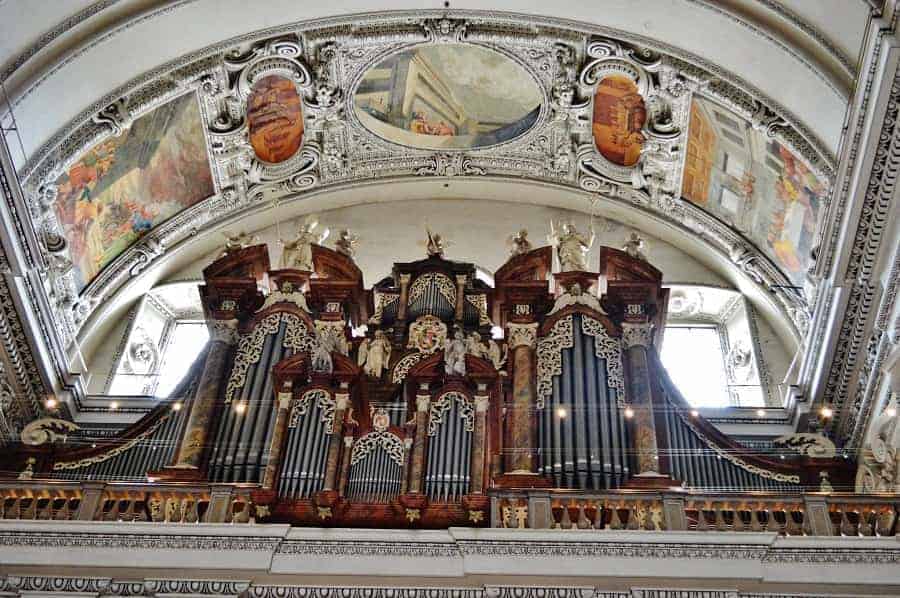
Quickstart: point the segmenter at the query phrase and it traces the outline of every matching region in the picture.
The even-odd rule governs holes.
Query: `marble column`
[[[195,395],[191,404],[191,410],[174,467],[178,468],[198,470],[201,465],[205,448],[212,430],[212,421],[220,391],[225,379],[230,350],[236,339],[237,319],[230,320],[212,320],[208,322],[210,333],[210,347]]]
[[[349,475],[354,438],[353,436],[344,436],[343,441],[343,453],[341,461],[339,480],[339,486],[338,491],[340,496],[344,496]]]
[[[505,469],[506,474],[534,474],[534,458],[535,444],[533,420],[533,413],[536,397],[534,365],[538,323],[519,324],[511,323],[506,326],[508,330],[508,346],[511,353],[513,398],[511,408],[506,419],[508,428],[508,440],[506,448]]]
[[[632,420],[634,446],[637,456],[637,475],[659,475],[659,453],[650,382],[647,352],[652,343],[652,332],[650,323],[630,323],[626,322],[622,324],[623,332],[622,338],[626,364],[629,374],[629,403],[634,413]]]
[[[269,457],[264,472],[262,485],[263,489],[273,490],[280,463],[284,436],[286,432],[289,411],[292,398],[292,394],[289,390],[286,392],[279,392],[277,395],[277,409],[273,432],[269,450]]]
[[[484,489],[486,434],[486,420],[489,401],[489,396],[475,396],[475,402],[474,426],[472,438],[470,473],[470,494],[482,494]]]
[[[410,493],[421,493],[422,489],[422,482],[425,454],[425,446],[430,404],[430,394],[423,394],[416,395],[416,424],[415,437],[412,449],[409,490]],[[423,390],[427,392],[427,387]]]
[[[335,409],[332,426],[332,433],[329,443],[328,453],[326,463],[326,471],[323,490],[328,491],[334,490],[338,474],[338,464],[342,442],[343,432],[343,425],[344,415],[349,405],[350,399],[349,393],[345,392],[335,394]]]
[[[462,324],[464,317],[465,295],[465,286],[467,278],[465,275],[457,275],[456,280],[457,290],[456,297],[455,314],[454,318],[457,323]]]

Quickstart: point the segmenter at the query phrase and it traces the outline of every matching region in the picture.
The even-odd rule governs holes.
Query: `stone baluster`
[[[470,494],[482,494],[484,487],[485,454],[486,442],[486,420],[489,403],[489,397],[485,395],[477,395],[475,401],[474,426],[472,440],[470,475]],[[479,390],[483,390],[483,385],[479,385]]]
[[[533,412],[536,395],[534,365],[538,323],[519,324],[509,323],[507,327],[508,331],[508,345],[511,353],[513,400],[507,420],[509,426],[505,468],[506,474],[534,474],[534,452],[535,446],[533,424]]]
[[[210,346],[194,399],[191,404],[191,409],[178,452],[174,468],[194,471],[198,473],[211,430],[217,400],[225,377],[229,354],[232,346],[236,340],[237,320],[213,320],[209,322],[210,336]]]
[[[335,489],[336,482],[338,475],[338,465],[343,434],[343,423],[345,414],[350,402],[350,396],[347,390],[347,383],[341,383],[341,392],[335,394],[335,410],[333,418],[332,433],[329,443],[328,453],[326,463],[326,471],[323,489],[325,491],[330,491]]]
[[[421,493],[425,453],[425,446],[430,404],[430,397],[427,384],[421,384],[420,392],[416,397],[416,422],[415,437],[412,449],[412,457],[410,471],[409,493]]]

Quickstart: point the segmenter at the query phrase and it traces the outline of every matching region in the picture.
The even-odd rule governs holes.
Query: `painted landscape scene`
[[[58,192],[55,209],[67,240],[79,290],[87,285],[105,266],[148,231],[180,211],[212,195],[214,190],[198,102],[193,94],[187,94],[135,120],[131,127],[120,136],[106,140],[90,149],[57,180]]]
[[[423,47],[393,55],[370,69],[363,78],[354,95],[355,111],[362,124],[381,137],[397,144],[427,149],[486,147],[514,139],[528,130],[535,122],[540,111],[541,95],[536,83],[524,68],[499,53],[475,46],[450,44]]]
[[[810,254],[824,207],[827,188],[798,157],[775,140],[754,129],[749,122],[731,111],[708,100],[696,98],[692,102],[688,145],[684,173],[682,194],[685,199],[701,207],[739,230],[759,247],[797,284],[802,284],[806,272],[812,262]]]

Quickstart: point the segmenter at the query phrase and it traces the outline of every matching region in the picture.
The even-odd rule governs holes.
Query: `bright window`
[[[156,396],[160,398],[168,398],[187,373],[188,370],[202,351],[209,338],[208,328],[205,322],[183,322],[177,322],[166,348],[156,390]]]
[[[696,407],[726,407],[732,404],[728,390],[727,378],[719,332],[715,326],[679,326],[666,326],[661,355],[661,359],[670,377],[686,400]]]

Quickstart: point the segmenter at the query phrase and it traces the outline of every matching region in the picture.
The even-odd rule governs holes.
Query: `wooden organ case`
[[[611,491],[622,489],[740,489],[799,493],[817,487],[824,475],[836,484],[849,476],[848,463],[830,459],[793,458],[779,461],[759,457],[726,437],[692,410],[666,375],[655,348],[661,342],[667,299],[660,272],[646,262],[613,248],[601,248],[599,272],[551,272],[552,248],[544,247],[513,257],[496,272],[493,287],[478,279],[474,265],[432,256],[417,262],[395,264],[391,275],[365,290],[362,274],[351,258],[322,246],[312,245],[313,271],[271,270],[266,245],[230,250],[206,269],[200,291],[212,338],[176,392],[179,408],[170,399],[100,448],[76,450],[19,447],[12,460],[32,459],[36,477],[75,480],[224,484],[250,488],[257,520],[305,525],[432,528],[489,525],[491,493],[525,489]]]

